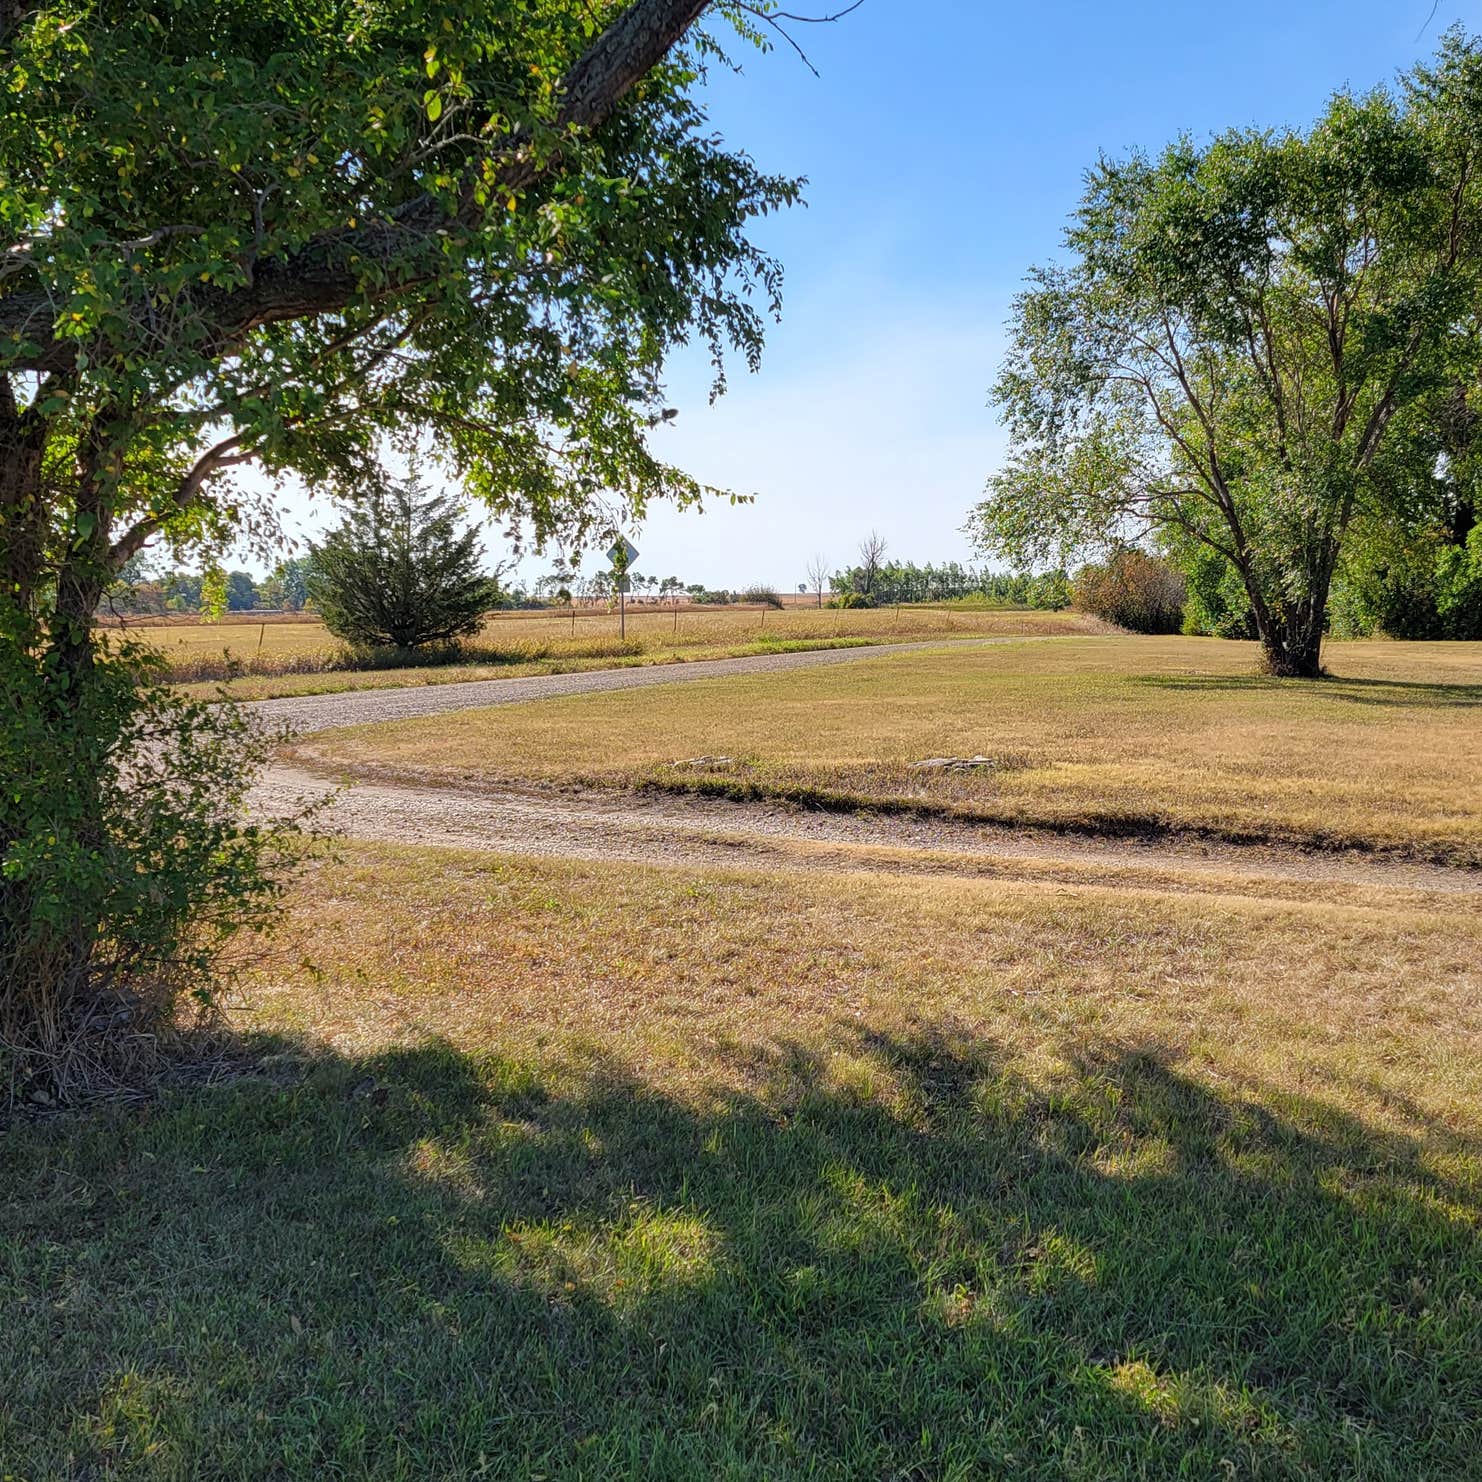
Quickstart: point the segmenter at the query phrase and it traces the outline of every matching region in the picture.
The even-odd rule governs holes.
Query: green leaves
[[[0,1097],[9,1102],[38,1087],[52,1099],[105,1086],[110,1075],[137,1073],[142,1036],[167,1036],[188,1025],[187,998],[208,1005],[218,950],[239,929],[267,925],[299,837],[294,825],[243,825],[246,792],[273,742],[231,706],[187,702],[159,682],[157,663],[130,644],[96,644],[82,666],[70,666],[25,640],[28,618],[0,603],[0,683],[8,700],[0,716],[0,893],[0,1032],[9,1053],[0,1064]],[[96,1011],[105,997],[115,1013]]]
[[[1447,388],[1468,384],[1478,371],[1475,328],[1482,291],[1482,111],[1458,100],[1482,98],[1482,50],[1453,34],[1435,68],[1418,71],[1401,92],[1338,96],[1307,134],[1233,130],[1201,147],[1181,138],[1157,156],[1098,163],[1067,238],[1069,263],[1038,272],[1016,306],[1011,349],[995,392],[1011,431],[1012,455],[974,519],[983,547],[1016,560],[1060,559],[1146,536],[1187,551],[1200,546],[1239,573],[1268,649],[1281,648],[1298,626],[1314,663],[1329,586],[1355,517],[1409,519],[1416,499],[1434,495],[1436,447],[1415,436],[1430,400]]]
[[[318,0],[279,7],[38,8],[15,29],[0,105],[0,222],[8,242],[38,244],[8,260],[0,307],[40,303],[39,317],[16,309],[25,334],[0,331],[0,374],[34,364],[62,339],[68,352],[31,410],[61,449],[106,432],[108,538],[126,548],[153,532],[225,539],[234,507],[227,468],[197,461],[224,440],[275,477],[348,488],[383,447],[429,446],[444,469],[541,539],[584,531],[600,496],[636,512],[649,497],[699,498],[700,486],[653,458],[646,437],[667,354],[695,339],[707,345],[720,389],[728,356],[758,364],[766,316],[779,309],[779,268],[746,237],[754,217],[798,199],[799,183],[766,175],[717,140],[691,95],[692,68],[661,64],[595,135],[554,129],[561,77],[623,6],[572,0],[502,0],[470,10],[449,0],[400,0],[347,12]],[[37,544],[55,552],[67,545],[71,473],[60,481]],[[265,293],[274,308],[226,331],[227,305],[246,290]],[[534,172],[511,185],[504,143],[512,135]],[[315,244],[300,277],[285,267]]]
[[[410,481],[373,486],[369,496],[351,505],[346,522],[313,549],[309,590],[329,630],[356,647],[392,647],[404,650],[453,641],[477,631],[486,613],[499,599],[498,583],[483,573],[476,532],[457,530],[457,509],[447,496],[431,496],[420,484]]]

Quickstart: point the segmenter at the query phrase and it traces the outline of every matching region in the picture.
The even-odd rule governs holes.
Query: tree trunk
[[[1293,678],[1321,678],[1324,672],[1321,666],[1321,627],[1314,632],[1310,628],[1292,629],[1283,626],[1279,631],[1262,634],[1262,644],[1265,667],[1274,677]]]
[[[43,476],[47,423],[17,406],[8,377],[0,376],[0,600],[14,602],[22,618],[34,617],[36,596],[44,557],[46,527]]]
[[[56,499],[45,486],[45,422],[22,414],[0,423],[0,566],[7,580],[1,640],[16,645],[15,659],[27,669],[14,702],[46,733],[32,760],[39,773],[28,781],[45,804],[47,789],[66,786],[69,841],[91,852],[105,848],[102,796],[90,752],[83,743],[94,679],[96,613],[112,575],[109,552],[112,494],[99,432],[84,435],[75,466],[71,520],[57,533],[46,516],[57,514]],[[45,875],[8,880],[0,893],[0,1032],[13,1048],[59,1064],[77,1025],[94,1010],[93,958],[98,922],[84,914],[69,922],[48,921],[42,902],[52,882]],[[28,826],[9,812],[0,827],[0,855],[28,839]],[[63,552],[59,562],[46,554],[53,541]]]
[[[1256,609],[1256,619],[1266,670],[1277,678],[1322,678],[1321,652],[1326,616],[1326,581],[1321,591],[1312,593],[1278,616],[1261,603]]]
[[[1235,561],[1249,599],[1266,671],[1277,678],[1322,678],[1321,649],[1325,629],[1327,600],[1338,551],[1337,542],[1330,542],[1321,559],[1313,562],[1309,590],[1300,599],[1271,604],[1243,550]]]

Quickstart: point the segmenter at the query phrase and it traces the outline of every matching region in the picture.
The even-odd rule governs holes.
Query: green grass
[[[1239,1094],[1218,1096],[1150,1051],[1087,1044],[1073,1070],[1046,1092],[1003,1069],[993,1043],[878,1039],[867,1046],[902,1082],[896,1106],[829,1083],[827,1066],[781,1048],[772,1069],[780,1089],[696,1112],[594,1057],[573,1073],[428,1047],[320,1069],[294,1088],[238,1084],[118,1125],[56,1135],[15,1170],[32,1196],[7,1221],[9,1383],[0,1407],[0,1450],[23,1475],[390,1477],[555,1476],[1474,1477],[1482,1404],[1476,1151],[1440,1127],[1419,1138],[1380,1138],[1310,1098],[1288,1098],[1276,1112]],[[354,1093],[371,1076],[384,1103]],[[83,1412],[73,1385],[88,1372]]]
[[[1463,864],[1482,865],[1482,644],[1333,643],[1326,652],[1335,677],[1319,682],[1278,681],[1255,673],[1255,646],[1204,639],[1076,636],[1041,642],[876,657],[843,666],[691,684],[669,692],[627,691],[406,721],[316,737],[305,753],[337,767],[464,786],[518,779],[714,792],[845,807],[876,806],[955,814],[994,822],[1116,834],[1186,833],[1227,840],[1384,851]],[[994,759],[990,770],[941,775],[912,769],[921,758],[979,755]],[[721,776],[696,776],[673,763],[700,755],[734,757],[736,765]]]
[[[994,880],[869,876],[680,872],[348,845],[343,860],[314,864],[289,901],[284,934],[236,993],[236,1023],[278,1057],[258,1076],[0,1133],[1,1477],[456,1477],[1467,1478],[1482,1444],[1482,925],[1468,900],[1314,885],[1302,900],[1233,879],[1200,895],[1039,875]]]

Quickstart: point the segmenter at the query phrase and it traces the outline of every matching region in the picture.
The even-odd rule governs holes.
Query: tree
[[[312,560],[308,555],[282,559],[259,587],[261,599],[268,606],[292,612],[301,611],[308,600],[308,586],[312,571]]]
[[[146,558],[141,554],[121,568],[106,594],[106,605],[110,612],[116,614],[162,614],[165,610],[165,593],[163,585],[153,573]]]
[[[1186,586],[1178,571],[1165,561],[1150,556],[1134,547],[1114,552],[1104,564],[1088,564],[1076,574],[1072,592],[1075,608],[1137,633],[1163,634],[1181,631]]]
[[[537,579],[534,590],[536,598],[568,605],[572,599],[572,589],[578,584],[576,573],[564,565],[557,565],[553,570]]]
[[[259,596],[256,582],[248,572],[238,570],[228,573],[226,577],[226,599],[228,611],[248,611],[257,606]]]
[[[198,573],[176,568],[167,573],[162,582],[167,610],[174,612],[198,612],[201,606],[203,583],[202,576]]]
[[[331,632],[355,645],[412,649],[435,643],[445,643],[476,632],[489,609],[500,599],[499,583],[481,570],[482,553],[474,529],[458,532],[456,506],[449,495],[432,495],[414,479],[377,486],[367,499],[351,508],[345,523],[311,548],[314,565],[310,593]]]
[[[756,366],[766,313],[779,310],[779,269],[745,235],[752,219],[797,199],[798,182],[765,175],[715,137],[693,93],[717,38],[691,33],[708,0],[392,0],[348,10],[323,0],[265,7],[0,2],[0,655],[19,667],[6,680],[37,711],[16,734],[47,733],[55,759],[0,795],[0,971],[36,973],[38,962],[60,962],[68,1022],[95,1032],[93,950],[107,930],[105,897],[60,883],[58,858],[119,854],[120,796],[88,781],[105,714],[118,742],[138,734],[93,626],[100,601],[124,564],[156,539],[218,553],[241,531],[271,532],[274,510],[231,482],[244,465],[346,494],[385,445],[409,454],[430,443],[449,474],[509,522],[526,521],[537,543],[639,511],[650,497],[693,504],[706,490],[651,454],[646,434],[665,414],[661,370],[668,350],[698,337],[721,366],[730,352]],[[43,793],[71,778],[65,816]],[[58,816],[75,832],[48,845]]]
[[[1329,593],[1346,541],[1357,520],[1393,526],[1416,500],[1434,497],[1426,423],[1433,399],[1475,372],[1482,238],[1482,54],[1478,44],[1451,33],[1435,65],[1416,69],[1396,92],[1336,96],[1308,133],[1228,132],[1202,148],[1183,138],[1157,158],[1098,163],[1066,240],[1072,260],[1037,272],[1016,305],[1011,354],[994,391],[1011,431],[1012,455],[975,514],[982,547],[1024,563],[1091,554],[1143,537],[1209,550],[1229,565],[1244,589],[1270,671],[1280,675],[1317,676]]]
[[[1456,386],[1437,397],[1422,421],[1416,463],[1419,486],[1401,520],[1382,522],[1359,516],[1335,581],[1333,629],[1353,636],[1382,631],[1392,637],[1415,639],[1474,639],[1482,637],[1482,544],[1478,518],[1482,500],[1482,419],[1474,408],[1475,386]]]
[[[692,502],[702,487],[651,457],[644,435],[662,403],[658,377],[664,351],[693,333],[756,361],[762,322],[743,291],[755,285],[776,308],[777,268],[742,235],[747,219],[796,198],[796,183],[765,176],[715,141],[690,95],[695,59],[665,57],[706,8],[705,0],[643,0],[597,7],[608,26],[588,44],[592,8],[564,0],[467,8],[438,0],[403,0],[368,10],[348,33],[321,0],[260,14],[247,7],[152,10],[110,2],[64,17],[51,5],[0,7],[0,48],[12,79],[0,141],[0,222],[9,236],[0,285],[0,504],[4,589],[60,645],[68,668],[85,662],[88,621],[112,575],[156,534],[225,536],[239,514],[225,479],[243,463],[350,487],[379,435],[407,441],[432,430],[455,473],[505,515],[530,518],[538,536],[589,525],[593,489],[607,486],[636,509],[651,495]]]
[[[819,609],[823,604],[823,593],[829,582],[829,563],[826,557],[820,553],[815,553],[810,560],[807,569],[809,582],[816,595]]]
[[[866,598],[874,598],[874,590],[886,549],[886,541],[874,530],[858,546],[859,558],[859,594]]]

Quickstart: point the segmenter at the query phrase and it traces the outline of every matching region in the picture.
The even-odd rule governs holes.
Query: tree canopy
[[[756,217],[798,199],[799,182],[765,174],[710,130],[694,88],[718,41],[695,27],[710,0],[224,0],[0,0],[0,681],[0,1075],[49,1095],[69,1080],[68,1065],[117,1067],[172,1024],[198,922],[223,939],[272,899],[274,834],[241,816],[257,735],[230,707],[193,706],[151,679],[146,657],[96,636],[97,606],[151,539],[212,556],[243,534],[264,543],[275,527],[272,496],[256,501],[233,478],[253,464],[272,482],[296,473],[322,492],[354,494],[380,454],[423,455],[509,523],[577,541],[658,497],[691,503],[707,491],[649,449],[648,430],[665,419],[662,365],[679,344],[707,345],[721,386],[728,354],[755,366],[767,316],[778,309],[779,269],[746,235]],[[198,587],[207,607],[231,600],[226,575],[213,560]],[[761,4],[714,6],[752,40]]]
[[[0,1],[0,560],[7,594],[33,612],[54,601],[70,619],[83,617],[107,578],[154,536],[216,541],[271,521],[228,482],[242,464],[331,486],[353,481],[380,445],[426,442],[465,489],[540,536],[583,531],[655,496],[694,501],[702,487],[652,454],[645,434],[663,412],[662,359],[695,337],[709,345],[720,378],[727,351],[754,365],[779,286],[777,265],[745,236],[754,217],[797,199],[798,182],[766,175],[710,132],[692,87],[714,43],[698,32],[675,50],[707,5],[701,0],[499,0],[472,8],[446,0],[388,0],[347,8],[327,0],[236,0],[205,7],[166,0],[144,7],[115,0]]]
[[[1283,674],[1317,674],[1328,595],[1344,544],[1357,521],[1393,527],[1443,499],[1432,416],[1438,401],[1474,384],[1478,368],[1477,303],[1482,277],[1482,58],[1478,42],[1450,33],[1434,65],[1418,68],[1396,89],[1337,96],[1307,132],[1230,131],[1201,146],[1182,138],[1158,156],[1097,163],[1066,241],[1070,260],[1038,270],[1016,304],[1011,351],[994,393],[1009,425],[1013,450],[973,522],[983,547],[1016,560],[1068,562],[1142,536],[1203,550],[1229,565],[1244,588],[1272,670]]]

